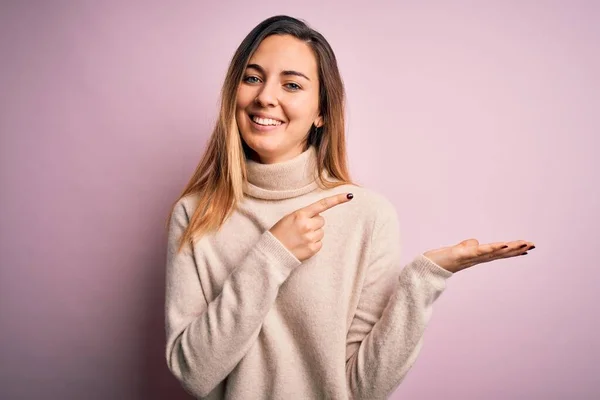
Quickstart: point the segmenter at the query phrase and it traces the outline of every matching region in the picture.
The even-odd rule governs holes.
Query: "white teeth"
[[[260,118],[256,116],[252,116],[252,120],[258,124],[268,126],[277,126],[282,124],[282,122],[280,121],[275,120],[266,118]]]

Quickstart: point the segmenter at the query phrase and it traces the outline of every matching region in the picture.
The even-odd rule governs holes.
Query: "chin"
[[[259,155],[271,156],[281,151],[281,146],[279,142],[273,138],[259,137],[256,135],[251,134],[249,135],[244,135],[242,138],[248,147]]]
[[[262,144],[255,146],[254,146],[253,150],[259,154],[262,155],[267,155],[271,156],[280,152],[281,152],[281,150],[278,146],[269,144],[267,143],[262,143]]]
[[[251,137],[247,140],[245,137],[244,140],[248,147],[256,153],[264,163],[265,160],[271,160],[271,162],[278,162],[279,159],[290,151],[289,147],[286,147],[281,141],[275,140],[272,138],[255,138]]]

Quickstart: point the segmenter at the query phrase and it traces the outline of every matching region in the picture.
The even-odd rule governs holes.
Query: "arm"
[[[256,340],[265,317],[274,303],[280,286],[300,263],[269,231],[264,233],[242,262],[230,275],[224,283],[221,293],[209,303],[204,295],[193,253],[189,248],[184,248],[181,253],[177,253],[179,239],[188,224],[188,215],[181,201],[176,207],[169,226],[166,277],[165,317],[166,321],[166,359],[168,367],[184,388],[197,397],[206,397],[236,366]]]
[[[384,209],[384,213],[375,224],[369,260],[369,268],[356,312],[347,336],[346,371],[348,386],[351,398],[358,399],[385,399],[397,388],[415,361],[422,345],[423,334],[432,312],[432,304],[444,292],[446,280],[454,274],[435,264],[423,255],[419,255],[398,274],[400,237],[396,211],[390,203]]]

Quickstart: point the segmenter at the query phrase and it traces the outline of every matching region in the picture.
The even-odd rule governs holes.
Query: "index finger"
[[[327,197],[326,197],[318,201],[303,208],[302,210],[306,212],[310,216],[308,217],[313,217],[337,205],[344,203],[349,202],[353,197],[352,193],[343,193]]]

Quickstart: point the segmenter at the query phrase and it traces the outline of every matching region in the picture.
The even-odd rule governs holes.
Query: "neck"
[[[248,195],[257,198],[272,200],[278,200],[300,196],[313,190],[317,187],[317,179],[318,173],[316,147],[310,146],[307,150],[296,156],[285,161],[266,164],[250,159],[246,161],[247,177],[247,182],[243,191]]]

